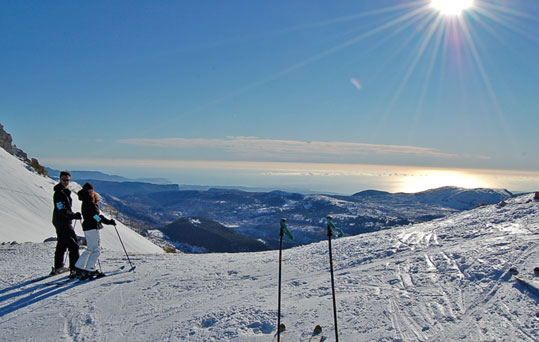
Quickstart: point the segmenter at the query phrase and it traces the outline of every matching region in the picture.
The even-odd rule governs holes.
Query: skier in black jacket
[[[79,258],[79,248],[76,234],[72,225],[72,221],[76,219],[80,220],[82,218],[80,212],[73,213],[71,206],[72,206],[71,192],[68,188],[71,176],[67,170],[60,173],[60,183],[54,187],[54,193],[53,197],[54,207],[52,222],[55,228],[57,236],[57,243],[55,252],[54,265],[51,275],[62,273],[67,271],[68,269],[64,267],[64,256],[67,249],[69,252],[69,269],[74,273],[76,260]]]
[[[80,257],[75,266],[81,280],[90,278],[103,276],[104,274],[95,269],[100,253],[100,237],[99,230],[103,228],[103,223],[110,225],[116,225],[115,219],[108,219],[100,213],[98,204],[99,200],[99,196],[94,190],[92,184],[86,183],[78,193],[78,197],[82,202],[81,208],[83,219],[82,227],[86,238],[87,248]]]

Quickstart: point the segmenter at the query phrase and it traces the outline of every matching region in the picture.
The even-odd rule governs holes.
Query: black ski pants
[[[71,223],[67,224],[55,225],[57,236],[57,243],[55,252],[54,265],[55,268],[60,268],[64,266],[64,256],[67,249],[69,252],[69,268],[74,270],[75,264],[79,257],[79,246],[77,242],[77,237]]]

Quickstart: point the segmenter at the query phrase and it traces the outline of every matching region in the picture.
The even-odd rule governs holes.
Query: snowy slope
[[[447,186],[436,189],[433,189],[417,193],[413,195],[418,201],[428,204],[437,204],[441,206],[461,210],[465,210],[484,204],[490,204],[499,202],[513,196],[513,194],[504,189],[491,189],[485,188],[469,189]]]
[[[490,205],[426,223],[335,240],[333,246],[340,341],[537,341],[539,334],[538,297],[508,274],[509,267],[517,267],[526,278],[539,263],[539,203],[527,195],[508,200],[505,206]],[[136,273],[114,273],[118,266],[126,264],[120,252],[106,251],[102,258],[103,270],[111,276],[85,283],[72,282],[59,287],[24,282],[44,272],[52,255],[52,243],[29,244],[0,246],[0,341],[271,341],[277,320],[278,251],[254,253],[189,255],[173,254],[138,256],[133,260],[137,265]],[[289,331],[286,341],[307,341],[314,324],[322,324],[328,340],[334,342],[327,241],[283,251],[283,320]]]
[[[54,228],[51,222],[53,207],[52,200],[54,181],[36,174],[26,169],[25,164],[0,148],[0,241],[35,242],[41,242],[50,237],[56,236]],[[128,252],[137,253],[163,253],[160,248],[119,222],[117,228]],[[115,230],[110,226],[106,226],[102,231],[102,247],[119,251],[123,251]],[[72,194],[74,211],[80,211],[80,203],[75,193]],[[79,222],[76,228],[77,235],[84,236]],[[72,190],[79,190],[81,186],[73,182],[71,186]]]

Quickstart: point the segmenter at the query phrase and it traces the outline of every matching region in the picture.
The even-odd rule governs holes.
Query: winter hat
[[[94,189],[92,184],[88,183],[86,183],[84,184],[82,189],[87,191],[91,189],[93,190]]]

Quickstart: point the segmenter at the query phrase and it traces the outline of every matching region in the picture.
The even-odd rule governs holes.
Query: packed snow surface
[[[505,206],[490,205],[426,223],[333,240],[333,249],[339,340],[345,341],[537,341],[539,336],[538,297],[530,288],[514,280],[508,270],[514,266],[531,281],[533,270],[539,263],[539,203],[527,195],[508,200]],[[134,273],[118,269],[127,263],[121,252],[105,250],[101,258],[102,269],[109,276],[88,282],[73,281],[59,286],[45,286],[50,279],[32,283],[27,281],[48,272],[55,243],[25,243],[0,246],[0,341],[272,341],[277,321],[278,251],[238,254],[160,254],[132,256],[137,267]],[[287,327],[286,341],[308,341],[314,325],[321,324],[328,341],[335,341],[327,241],[283,251],[282,321]]]

